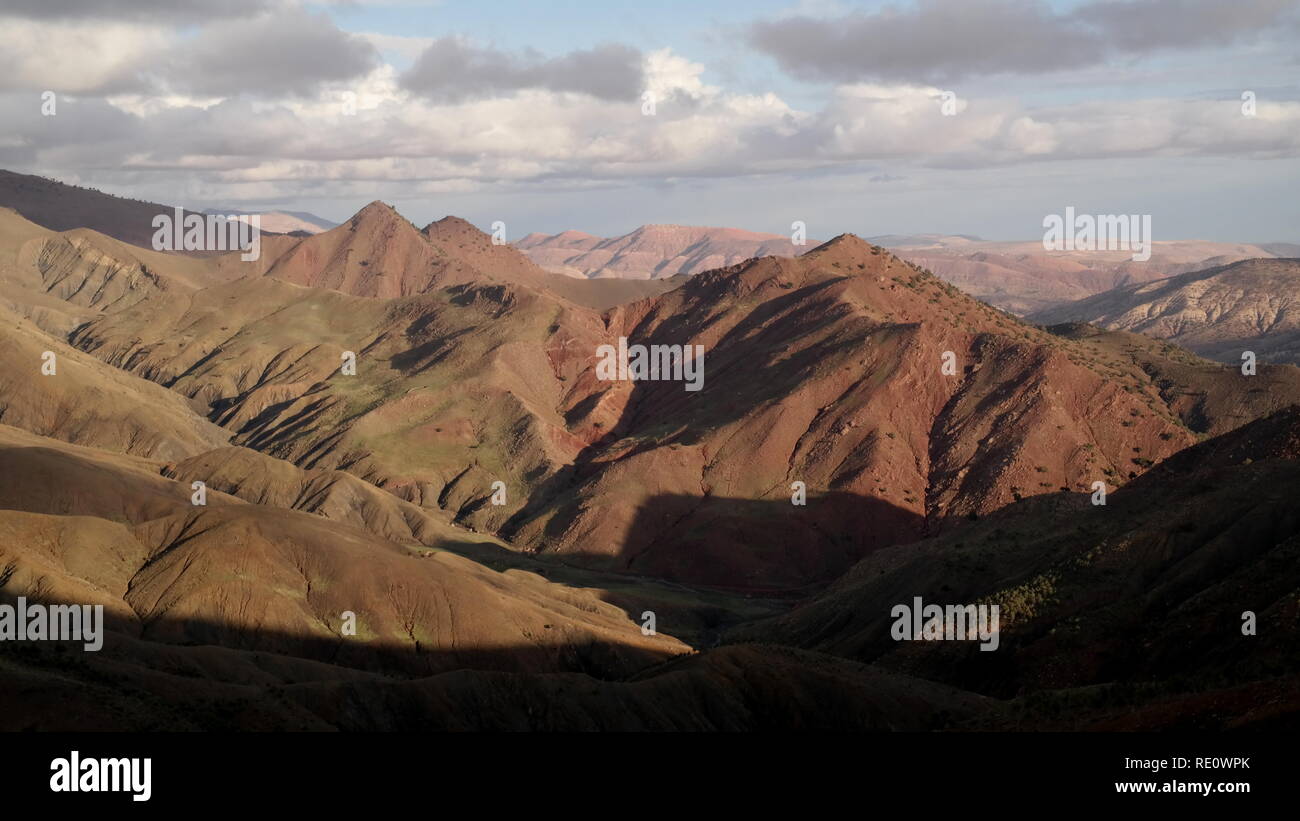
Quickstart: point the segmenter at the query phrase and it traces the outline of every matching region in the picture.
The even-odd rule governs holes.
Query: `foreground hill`
[[[0,695],[11,708],[0,715],[0,731],[246,730],[431,732],[436,731],[719,731],[784,730],[935,731],[970,722],[998,707],[992,700],[824,655],[766,646],[730,647],[664,665],[643,675],[616,680],[586,673],[527,674],[467,669],[420,678],[405,678],[277,657],[268,653],[209,647],[158,645],[110,635],[106,650],[85,664],[73,665],[42,647],[33,647],[20,658],[9,661],[0,678]]]
[[[1300,704],[1292,694],[1300,671],[1300,600],[1300,523],[1294,503],[1300,484],[1300,406],[1295,406],[1182,452],[1107,498],[1106,506],[1093,506],[1087,493],[1025,500],[963,530],[928,542],[880,551],[864,560],[829,590],[785,616],[735,629],[732,641],[777,641],[864,662],[996,697],[1032,694],[1024,720],[1068,729],[1084,715],[1113,728],[1138,728],[1168,720],[1169,704],[1183,702],[1183,727],[1228,726],[1297,715]],[[891,638],[892,607],[917,597],[934,604],[995,603],[1002,608],[999,650],[982,653],[972,641],[897,641]],[[1248,611],[1258,619],[1253,634],[1243,634],[1243,614]],[[1134,704],[1149,703],[1155,706],[1134,716]]]
[[[1254,259],[1179,275],[1157,282],[1116,288],[1093,297],[1033,314],[1030,320],[1049,324],[1081,320],[1112,329],[1134,332],[1169,341],[1213,359],[1240,365],[1242,352],[1250,349],[1261,361],[1300,364],[1300,259]]]
[[[599,590],[578,589],[517,570],[496,573],[454,553],[461,546],[444,536],[421,534],[433,550],[375,536],[374,504],[402,514],[402,503],[380,501],[352,477],[312,473],[239,449],[224,449],[175,466],[65,444],[0,424],[0,457],[9,468],[0,478],[0,600],[89,603],[105,607],[107,635],[99,652],[79,653],[60,643],[6,643],[0,649],[0,694],[8,707],[0,718],[3,730],[247,729],[320,730],[544,729],[548,730],[941,729],[984,713],[988,699],[821,655],[776,648],[731,648],[700,658],[686,658],[686,645],[665,635],[648,635]],[[191,505],[188,472],[213,478],[205,506]],[[228,480],[242,499],[218,491]],[[407,522],[423,515],[406,505]],[[662,663],[682,655],[684,664]]]
[[[0,452],[8,469],[0,480],[0,522],[6,595],[104,604],[118,632],[139,639],[175,644],[193,642],[265,651],[359,668],[428,674],[448,669],[572,670],[601,669],[609,673],[627,673],[687,648],[666,636],[648,636],[622,611],[588,592],[574,590],[522,571],[494,572],[444,549],[424,550],[378,538],[366,527],[267,504],[249,504],[211,488],[204,507],[191,504],[191,485],[160,475],[156,463],[79,448],[0,425]],[[345,610],[357,614],[357,636],[342,633]],[[437,535],[429,546],[450,545],[445,536]]]
[[[185,487],[156,475],[150,462],[54,443],[0,425],[0,452],[38,483],[0,476],[3,596],[104,603],[110,628],[101,652],[75,655],[56,643],[7,643],[0,655],[0,727],[6,730],[243,729],[345,730],[1154,729],[1294,728],[1297,719],[1296,526],[1288,501],[1300,477],[1300,407],[1199,445],[1092,508],[1080,494],[1025,500],[960,534],[874,553],[831,591],[785,617],[734,630],[731,645],[683,655],[671,639],[648,637],[593,597],[518,573],[495,574],[449,554],[422,555],[345,525],[212,494],[207,509],[188,506]],[[915,595],[934,602],[996,601],[1004,606],[1000,649],[987,655],[962,642],[889,641],[888,608]],[[363,629],[355,638],[340,632],[339,608],[356,611]],[[1240,634],[1244,609],[1258,615],[1257,635]]]

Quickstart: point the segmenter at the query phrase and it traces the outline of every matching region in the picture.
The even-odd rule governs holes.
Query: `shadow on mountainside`
[[[789,598],[806,596],[826,585],[874,550],[917,539],[924,518],[881,499],[846,493],[809,493],[804,504],[795,505],[788,492],[773,499],[745,499],[683,494],[658,494],[640,505],[616,554],[576,553],[583,565],[668,579],[689,579],[691,584],[721,590]]]
[[[103,649],[87,653],[77,641],[0,641],[0,731],[247,730],[371,731],[520,730],[570,731],[811,729],[816,730],[937,730],[953,728],[997,707],[991,700],[944,686],[872,669],[858,663],[788,648],[749,646],[685,655],[612,677],[610,648],[592,645],[567,649],[562,656],[543,658],[527,647],[470,648],[462,652],[419,653],[408,647],[348,648],[349,639],[330,641],[252,630],[233,638],[230,626],[197,620],[157,625],[138,635],[139,624],[106,617]],[[151,641],[149,633],[176,629],[221,638],[221,643]]]

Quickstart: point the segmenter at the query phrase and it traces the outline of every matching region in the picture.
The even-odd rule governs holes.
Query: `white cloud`
[[[1261,100],[1256,118],[1242,117],[1237,100],[1111,100],[1030,109],[1015,99],[959,96],[956,116],[941,115],[942,89],[926,84],[846,84],[833,87],[824,105],[797,107],[775,92],[739,93],[704,81],[706,66],[666,48],[640,54],[640,81],[657,99],[655,115],[644,116],[636,94],[595,96],[571,84],[565,60],[478,49],[509,68],[533,64],[558,66],[550,86],[521,88],[502,82],[485,97],[422,96],[403,81],[407,74],[386,63],[360,68],[375,49],[418,55],[427,53],[432,39],[341,32],[324,16],[282,10],[253,18],[247,31],[232,24],[211,25],[180,45],[166,30],[150,26],[9,20],[0,33],[0,79],[17,92],[0,98],[0,113],[10,131],[0,143],[0,163],[66,176],[96,173],[124,180],[175,173],[195,190],[214,191],[213,198],[234,201],[244,192],[364,188],[368,181],[404,183],[413,191],[459,192],[539,182],[567,186],[603,185],[613,181],[745,176],[824,169],[853,170],[880,160],[919,167],[974,168],[1053,160],[1146,156],[1300,157],[1300,103]],[[277,59],[295,72],[263,76],[277,64],[245,62],[227,76],[167,78],[163,88],[138,88],[141,76],[158,75],[187,45],[200,46],[187,66],[216,71],[231,44],[250,34],[252,43],[272,41],[282,20],[300,23],[294,49]],[[57,123],[39,117],[38,91],[48,88],[109,93],[106,99],[61,100]],[[340,73],[323,52],[311,67],[294,55],[331,43],[352,47],[353,66]]]
[[[138,76],[143,56],[169,48],[168,30],[163,27],[99,22],[51,22],[7,18],[0,26],[0,89],[36,91],[47,90],[71,94],[90,93],[139,88]]]
[[[1300,103],[1262,104],[1257,118],[1242,117],[1234,101],[1128,101],[1027,109],[1010,100],[973,99],[955,117],[940,114],[940,89],[922,86],[855,85],[838,88],[823,110],[799,111],[775,94],[734,94],[699,83],[699,66],[669,54],[658,56],[647,76],[670,94],[655,116],[643,116],[638,101],[612,102],[566,93],[527,89],[506,97],[435,104],[400,89],[391,66],[377,69],[356,82],[357,114],[345,115],[338,87],[305,101],[230,100],[202,107],[180,99],[121,106],[126,113],[108,129],[77,130],[78,103],[60,108],[59,123],[68,127],[54,139],[29,101],[16,123],[39,167],[73,170],[119,166],[123,172],[182,170],[214,186],[276,181],[290,190],[364,179],[466,189],[544,181],[558,184],[702,176],[738,176],[861,165],[886,160],[917,166],[968,168],[1040,161],[1115,157],[1209,155],[1275,157],[1300,155]],[[0,166],[9,150],[0,145]]]
[[[666,48],[648,53],[644,58],[643,69],[645,73],[646,89],[659,100],[681,96],[694,100],[718,97],[722,89],[705,85],[700,79],[705,67],[673,53],[671,49]]]
[[[339,30],[327,16],[286,6],[250,17],[217,17],[194,30],[185,32],[162,24],[4,18],[0,30],[0,90],[52,90],[59,93],[128,96],[212,98],[246,95],[275,98],[287,95],[309,96],[323,85],[356,77],[373,67],[378,54],[368,40]]]

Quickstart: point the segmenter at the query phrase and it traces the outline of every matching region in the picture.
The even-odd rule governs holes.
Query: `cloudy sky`
[[[468,1],[300,3],[295,0],[4,0],[0,19],[0,166],[172,205],[307,210],[340,222],[370,200],[385,199],[418,225],[452,212],[483,226],[503,219],[511,237],[573,228],[610,236],[650,222],[735,226],[788,234],[792,220],[807,222],[809,236],[930,232],[975,234],[992,239],[1037,239],[1049,213],[1152,214],[1155,238],[1300,242],[1300,2],[1293,0],[728,0]],[[42,93],[55,92],[56,114],[42,114]],[[1244,92],[1255,95],[1254,116],[1243,114]]]

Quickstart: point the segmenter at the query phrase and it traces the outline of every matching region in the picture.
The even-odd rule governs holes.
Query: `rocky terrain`
[[[1047,323],[1085,321],[1111,329],[1134,332],[1169,341],[1208,358],[1240,365],[1244,351],[1253,351],[1259,361],[1300,364],[1300,259],[1253,259],[1184,274],[1145,284],[1122,286],[1082,300],[1033,314],[1030,320]]]
[[[268,237],[260,260],[150,252],[83,228],[57,232],[0,211],[0,597],[103,603],[111,629],[103,653],[71,656],[57,643],[0,647],[5,728],[652,729],[1285,726],[1296,716],[1294,498],[1300,368],[1264,364],[1253,377],[1149,337],[1076,323],[1036,327],[981,302],[876,244],[845,234],[796,257],[764,256],[635,290],[551,273],[454,216],[417,229],[384,203],[372,203],[343,225],[310,237]],[[889,642],[880,622],[904,591],[944,600],[1002,602],[1007,609],[1007,652]],[[703,382],[602,380],[598,349],[621,338],[632,344],[704,346]],[[1259,641],[1242,644],[1239,612],[1252,607],[1262,620]],[[1111,628],[1133,631],[1143,644],[1114,643]],[[1104,508],[1089,503],[1097,481],[1112,495]]]

